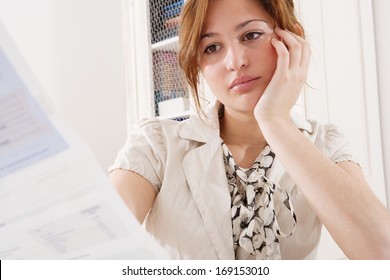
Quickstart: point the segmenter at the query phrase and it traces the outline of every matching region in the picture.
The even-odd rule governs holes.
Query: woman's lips
[[[256,83],[260,78],[261,77],[256,77],[244,76],[246,77],[242,77],[234,79],[233,81],[230,85],[230,89],[239,92],[244,92],[250,90]]]

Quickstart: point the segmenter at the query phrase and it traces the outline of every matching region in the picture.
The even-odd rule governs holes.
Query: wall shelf
[[[158,50],[172,51],[177,52],[177,51],[179,47],[179,40],[177,36],[170,38],[156,43],[152,44],[152,49],[153,51]]]

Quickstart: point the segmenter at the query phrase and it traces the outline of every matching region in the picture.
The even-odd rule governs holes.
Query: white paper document
[[[0,22],[0,259],[167,259],[165,252],[143,228],[134,217],[108,181],[106,174],[97,163],[93,155],[68,124],[57,114],[23,62],[9,38]]]

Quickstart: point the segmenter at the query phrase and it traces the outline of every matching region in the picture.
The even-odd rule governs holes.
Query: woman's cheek
[[[208,65],[204,67],[202,71],[204,77],[208,85],[212,88],[214,87],[213,83],[220,83],[222,78],[223,77],[218,77],[218,73],[217,69],[214,69],[216,68],[209,65]]]

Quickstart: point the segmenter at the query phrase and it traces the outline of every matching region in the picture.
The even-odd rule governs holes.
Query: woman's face
[[[245,113],[252,112],[255,106],[271,79],[276,69],[277,55],[275,50],[271,44],[271,38],[276,38],[270,17],[256,0],[242,0],[238,1],[226,0],[213,0],[209,8],[199,47],[200,55],[200,68],[207,83],[215,96],[230,112]]]

